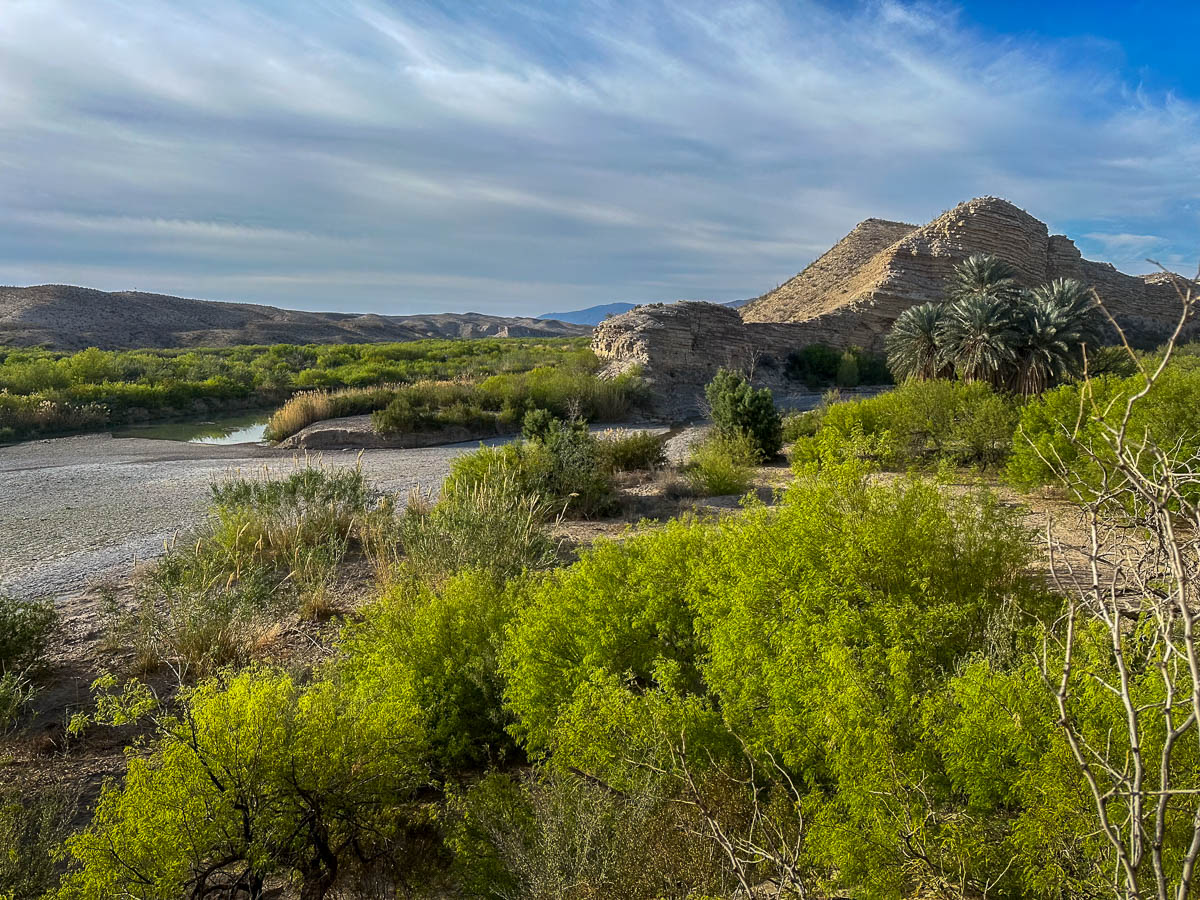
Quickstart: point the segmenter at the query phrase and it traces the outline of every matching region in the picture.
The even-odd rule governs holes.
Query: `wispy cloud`
[[[533,312],[613,300],[749,297],[787,278],[866,215],[924,221],[961,200],[984,193],[1004,195],[1118,264],[1150,250],[1172,260],[1200,256],[1200,109],[1179,97],[1146,95],[1071,47],[984,38],[950,5],[874,0],[855,7],[745,0],[738,3],[617,2],[481,5],[346,0],[304,5],[222,0],[196,5],[156,0],[8,0],[0,15],[0,282],[67,281],[301,306],[398,312],[436,308]]]

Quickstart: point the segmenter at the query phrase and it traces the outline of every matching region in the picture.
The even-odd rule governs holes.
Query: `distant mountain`
[[[358,343],[403,341],[431,338],[523,337],[588,335],[591,327],[543,318],[501,317],[475,313],[392,316],[369,314],[304,312],[253,304],[198,300],[141,292],[109,292],[64,285],[42,285],[27,287],[0,287],[0,346],[45,346],[53,349],[74,350],[94,346],[104,349],[199,347],[281,343]]]
[[[538,316],[538,320],[555,320],[568,323],[587,325],[597,325],[609,316],[617,315],[634,308],[637,304],[625,302],[615,302],[573,311],[557,313],[549,313]]]
[[[563,322],[591,325],[597,325],[610,316],[615,316],[635,308],[638,304],[623,302],[615,302],[573,311],[544,314],[536,317],[541,320],[555,320]],[[723,305],[738,308],[750,302],[753,297],[741,300],[727,301]]]

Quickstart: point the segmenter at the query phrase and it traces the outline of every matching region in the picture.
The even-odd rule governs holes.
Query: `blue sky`
[[[206,0],[3,0],[0,23],[0,284],[69,283],[307,308],[398,313],[455,310],[534,314],[613,301],[752,297],[784,281],[868,215],[921,223],[973,195],[1003,195],[1076,240],[1085,254],[1132,272],[1148,272],[1147,256],[1191,274],[1200,260],[1200,69],[1187,42],[1200,32],[1200,4],[1143,3],[665,2],[422,2],[418,0]]]

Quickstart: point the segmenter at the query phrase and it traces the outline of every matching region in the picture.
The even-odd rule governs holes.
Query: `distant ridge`
[[[614,302],[573,311],[543,314],[537,317],[540,320],[554,320],[570,323],[593,325],[598,325],[606,319],[629,311],[642,304],[637,304],[625,302]],[[721,305],[738,308],[753,301],[754,298],[723,302]],[[691,302],[693,301],[676,301],[672,302]]]
[[[0,346],[45,346],[51,349],[74,350],[95,346],[104,349],[219,347],[239,344],[388,342],[435,338],[577,336],[591,333],[590,326],[522,317],[501,317],[475,313],[392,316],[369,314],[304,312],[261,305],[198,300],[144,292],[108,292],[66,285],[41,285],[28,287],[0,287]]]
[[[537,316],[537,320],[553,320],[575,324],[596,325],[609,316],[617,315],[635,308],[637,304],[626,302],[614,302],[572,311],[555,313],[548,313]]]

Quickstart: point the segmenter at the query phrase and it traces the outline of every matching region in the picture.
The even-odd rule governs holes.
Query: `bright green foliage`
[[[683,473],[693,493],[700,496],[740,495],[749,490],[759,459],[757,447],[749,435],[743,432],[737,432],[727,436],[717,432],[691,448]]]
[[[254,669],[232,677],[225,685],[209,681],[189,694],[182,716],[164,722],[147,758],[133,757],[123,781],[105,786],[90,827],[67,842],[76,867],[64,882],[61,897],[101,900],[117,896],[164,900],[227,884],[225,896],[261,898],[265,880],[274,875],[296,877],[308,897],[321,898],[347,870],[385,849],[403,833],[405,809],[424,780],[419,759],[424,740],[418,706],[405,688],[375,677],[343,685],[324,679],[303,688],[286,674]]]
[[[696,777],[716,809],[723,809],[719,787],[747,774],[741,741],[759,758],[763,791],[785,771],[802,797],[807,831],[802,843],[805,869],[830,889],[870,897],[897,897],[947,878],[1000,876],[991,854],[976,860],[959,848],[995,826],[970,814],[948,782],[937,748],[928,742],[924,703],[940,698],[955,667],[993,643],[994,621],[1009,606],[1038,609],[1046,602],[1036,580],[1024,575],[1032,551],[1015,515],[986,494],[950,500],[918,480],[874,487],[852,469],[802,477],[777,509],[758,507],[714,525],[682,523],[614,545],[600,544],[573,567],[544,581],[514,625],[504,655],[510,704],[520,720],[513,731],[559,767],[573,767],[633,791],[648,770],[664,772],[679,789]],[[923,860],[908,842],[910,821],[924,822],[933,853]]]
[[[704,390],[714,426],[722,436],[732,437],[738,433],[746,433],[751,439],[761,459],[769,459],[777,455],[782,445],[780,416],[775,407],[772,394],[768,388],[754,389],[742,374],[722,368]]]
[[[388,344],[243,346],[220,349],[102,351],[92,348],[73,354],[38,350],[0,350],[0,440],[26,437],[34,434],[110,427],[148,415],[162,417],[276,405],[297,390],[333,390],[467,377],[472,379],[562,366],[588,373],[597,366],[584,338],[519,339],[495,338],[464,340],[428,340]],[[349,394],[330,404],[320,404],[334,416],[380,409],[380,394]],[[313,420],[292,415],[292,433]]]
[[[432,757],[441,772],[455,772],[489,763],[502,763],[519,754],[506,730],[512,719],[502,704],[502,684],[496,664],[507,625],[523,604],[524,585],[517,580],[506,585],[483,572],[461,572],[435,589],[410,580],[400,580],[366,611],[362,622],[348,628],[343,639],[341,673],[351,683],[368,678],[412,697],[425,714],[426,731]]]
[[[1102,436],[1103,425],[1116,426],[1124,413],[1127,399],[1145,384],[1141,374],[1125,379],[1102,377],[1079,384],[1063,385],[1030,403],[1023,412],[1006,473],[1012,484],[1026,489],[1042,485],[1063,485],[1065,475],[1084,496],[1099,487],[1100,468],[1087,451],[1106,461],[1111,460],[1111,451]],[[1179,458],[1188,459],[1200,450],[1200,368],[1191,357],[1182,357],[1170,364],[1148,395],[1136,403],[1128,434],[1139,442],[1144,434],[1160,447],[1171,447]],[[1148,454],[1145,459],[1148,474],[1153,461]]]
[[[561,506],[567,513],[586,517],[606,513],[614,507],[615,501],[611,472],[602,459],[598,439],[589,433],[586,424],[578,420],[567,422],[556,420],[549,423],[545,437],[539,440],[517,441],[498,447],[482,447],[473,453],[456,457],[451,463],[450,473],[442,490],[449,496],[495,481],[511,483],[516,492],[537,497],[548,503]]]
[[[644,688],[655,683],[655,671],[661,659],[670,659],[686,667],[680,677],[698,686],[693,615],[688,599],[693,570],[706,554],[713,535],[709,529],[690,521],[672,521],[660,532],[631,535],[622,542],[599,541],[573,566],[552,572],[532,590],[529,603],[514,626],[503,655],[510,703],[520,720],[514,730],[533,754],[547,753],[555,743],[555,722],[567,710],[580,687],[598,674],[608,674]]]
[[[868,398],[834,403],[818,413],[808,413],[807,426],[815,433],[810,437],[798,436],[792,450],[793,464],[802,467],[814,462],[838,462],[857,458],[888,469],[932,465],[941,462],[994,467],[1006,458],[1011,446],[1019,409],[1017,402],[982,383],[965,383],[942,380],[920,381],[911,379],[894,389]]]

